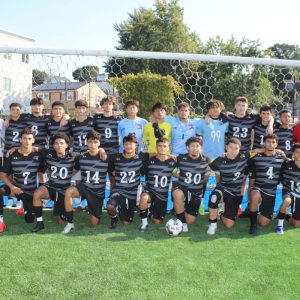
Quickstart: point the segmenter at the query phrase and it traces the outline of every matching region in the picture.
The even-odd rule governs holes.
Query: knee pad
[[[213,191],[210,196],[209,199],[208,207],[213,209],[217,209],[218,207],[218,205],[221,200],[221,193],[218,191]]]

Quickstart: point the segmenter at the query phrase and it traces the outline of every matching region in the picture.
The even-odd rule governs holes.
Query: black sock
[[[250,220],[251,225],[253,225],[257,224],[257,211],[253,212],[251,211],[249,212]]]
[[[3,197],[1,197],[2,199],[0,199],[0,215],[2,215],[3,217]]]
[[[140,214],[139,214],[141,219],[147,218],[148,216],[148,208],[144,210],[140,210]]]
[[[290,221],[288,220],[292,217],[291,216],[290,214],[285,214],[285,219],[288,223]]]
[[[68,223],[73,223],[73,211],[69,211],[71,212],[65,212],[65,216]]]
[[[209,219],[209,222],[212,223],[217,223],[217,219]]]
[[[34,206],[33,208],[35,215],[36,218],[42,217],[42,211],[43,207],[42,206],[36,207]]]
[[[277,219],[282,220],[280,219],[284,219],[285,215],[286,214],[279,211],[278,216],[277,214]]]
[[[176,214],[176,216],[182,223],[186,223],[185,212],[178,214]]]

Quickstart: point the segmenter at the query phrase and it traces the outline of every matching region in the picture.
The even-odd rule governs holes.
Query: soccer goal
[[[0,107],[3,112],[7,112],[9,104],[13,102],[21,102],[27,107],[30,99],[35,96],[42,97],[50,106],[52,102],[59,100],[64,101],[71,110],[75,100],[81,99],[89,102],[91,109],[96,109],[102,97],[106,94],[117,96],[120,110],[125,100],[137,97],[143,107],[154,97],[157,101],[166,99],[172,114],[180,102],[187,101],[196,115],[203,115],[205,104],[213,98],[223,101],[226,111],[233,111],[235,98],[242,95],[247,97],[250,103],[249,108],[254,111],[263,104],[271,104],[276,113],[284,108],[289,109],[295,118],[299,115],[300,103],[300,61],[284,60],[265,58],[225,56],[215,55],[168,53],[133,51],[105,51],[23,48],[0,47]]]

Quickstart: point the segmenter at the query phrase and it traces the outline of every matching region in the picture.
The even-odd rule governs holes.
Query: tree
[[[199,51],[200,41],[195,33],[191,33],[188,27],[184,24],[183,15],[183,10],[178,4],[178,0],[173,0],[169,2],[165,0],[157,0],[154,9],[150,9],[140,8],[129,14],[129,18],[125,22],[114,25],[114,29],[117,31],[119,38],[117,50],[132,50],[149,51],[168,52],[191,53],[195,53]],[[106,64],[106,71],[112,76],[120,76],[123,74],[134,73],[134,74],[145,71],[156,73],[163,75],[171,74],[172,70],[169,61],[161,60],[144,60],[132,59],[120,60],[110,59]],[[122,64],[122,70],[119,68]]]
[[[148,118],[151,113],[151,109],[153,105],[157,102],[161,102],[167,105],[167,107],[172,108],[174,107],[175,95],[182,93],[182,89],[172,76],[161,76],[160,74],[146,73],[140,73],[136,74],[128,74],[121,77],[113,77],[108,80],[115,86],[124,102],[130,99],[135,99],[140,101],[140,115],[145,118]]]
[[[49,77],[49,75],[44,71],[39,70],[37,69],[33,69],[32,72],[32,85],[35,86],[43,84]]]
[[[73,71],[72,75],[74,79],[74,80],[78,80],[82,82],[90,82],[94,80],[95,80],[95,78],[99,73],[99,68],[98,66],[88,65],[80,68],[78,68],[74,71]]]

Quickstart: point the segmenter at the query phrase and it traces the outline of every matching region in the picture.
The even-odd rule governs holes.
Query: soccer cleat
[[[252,234],[256,234],[257,228],[257,224],[251,224],[249,229],[248,233],[252,235]]]
[[[73,223],[67,223],[67,224],[64,228],[62,232],[63,234],[67,234],[76,227],[75,226]]]
[[[37,221],[36,225],[35,226],[31,231],[34,232],[38,232],[44,229],[45,227],[43,221]]]
[[[117,226],[118,221],[118,217],[116,216],[117,217],[113,217],[111,218],[111,222],[109,226],[110,229],[115,229]]]
[[[3,233],[6,227],[6,224],[4,222],[0,221],[0,233]]]
[[[211,223],[207,231],[208,236],[209,235],[214,235],[216,233],[217,227],[216,225],[212,224]]]
[[[276,229],[276,233],[280,235],[284,234],[284,231],[283,226],[277,226]]]
[[[182,232],[187,233],[188,231],[188,227],[187,223],[183,223]]]
[[[16,215],[20,216],[24,214],[24,210],[23,207],[21,207],[16,210]]]
[[[139,229],[139,231],[143,233],[144,232],[148,229],[148,224],[144,224],[146,225],[141,225]]]

